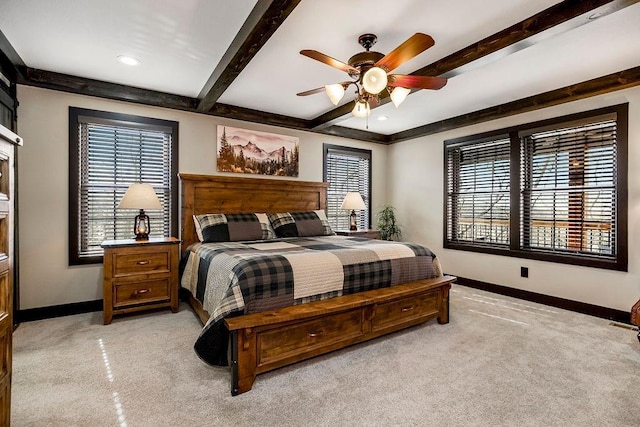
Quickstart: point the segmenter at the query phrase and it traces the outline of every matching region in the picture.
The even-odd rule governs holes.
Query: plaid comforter
[[[194,244],[189,247],[181,263],[181,286],[189,290],[211,316],[198,338],[194,347],[198,355],[207,363],[223,366],[227,364],[228,332],[224,324],[224,318],[267,310],[385,287],[417,280],[442,276],[441,269],[435,254],[422,245],[340,236],[324,236],[320,237],[278,239],[265,241]]]

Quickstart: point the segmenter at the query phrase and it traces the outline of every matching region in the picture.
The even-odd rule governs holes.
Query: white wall
[[[399,222],[404,226],[403,238],[429,246],[440,258],[444,271],[450,274],[510,287],[626,311],[640,298],[640,88],[633,88],[562,105],[424,137],[392,145],[388,152],[389,176],[387,201],[398,209]],[[450,139],[503,128],[510,126],[618,104],[629,101],[629,248],[629,272],[622,272],[454,250],[444,250],[443,245],[443,141]],[[520,278],[520,266],[529,267],[529,278]]]
[[[296,136],[300,137],[300,181],[322,181],[323,142],[372,150],[372,207],[384,205],[387,188],[387,146],[263,125],[232,120],[198,114],[71,94],[25,86],[18,86],[18,132],[25,142],[19,153],[19,192],[18,196],[19,222],[20,309],[26,309],[102,299],[102,266],[68,266],[68,106],[124,113],[170,120],[179,121],[179,173],[216,174],[216,126],[220,124]]]

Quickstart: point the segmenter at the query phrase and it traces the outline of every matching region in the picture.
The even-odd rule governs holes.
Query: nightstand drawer
[[[166,251],[149,251],[137,253],[118,253],[114,254],[113,266],[114,270],[113,275],[115,277],[131,275],[138,275],[148,273],[165,273],[171,270],[170,261],[170,254],[168,250]]]
[[[145,281],[138,281],[130,283],[125,282],[115,283],[113,290],[113,307],[118,308],[130,305],[135,305],[156,302],[169,301],[171,296],[171,281],[169,277],[164,279]]]

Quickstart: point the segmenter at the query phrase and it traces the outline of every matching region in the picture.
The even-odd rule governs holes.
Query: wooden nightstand
[[[178,311],[178,278],[179,246],[180,240],[172,237],[165,238],[153,238],[146,241],[137,241],[133,239],[104,241],[101,245],[104,249],[104,268],[103,291],[104,325],[111,323],[113,315],[164,307],[170,307],[174,313]]]
[[[335,230],[336,235],[346,236],[366,238],[373,239],[381,239],[380,232],[379,230],[371,229],[360,229],[355,231],[349,230]]]

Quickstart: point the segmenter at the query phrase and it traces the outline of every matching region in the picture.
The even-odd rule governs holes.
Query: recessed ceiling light
[[[121,55],[117,57],[118,60],[124,64],[132,66],[140,65],[140,61],[136,58],[124,55]]]
[[[382,121],[384,121],[388,119],[388,116],[379,116],[377,119],[377,120]]]

